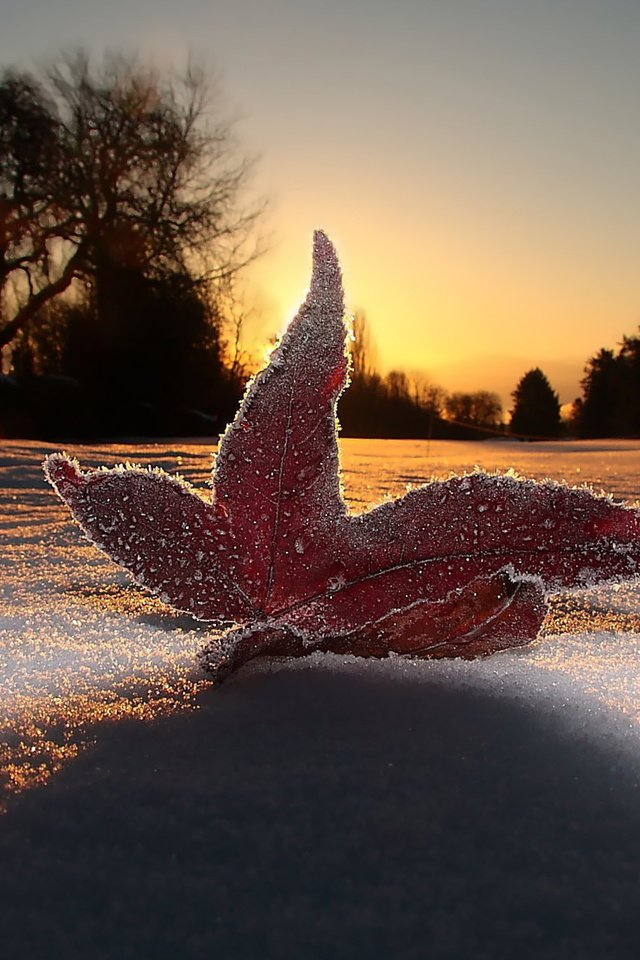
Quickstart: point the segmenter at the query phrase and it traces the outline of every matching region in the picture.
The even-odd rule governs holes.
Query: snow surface
[[[640,949],[640,829],[640,584],[609,586],[555,597],[541,640],[481,661],[360,661],[323,654],[296,661],[255,661],[219,690],[195,668],[195,654],[212,636],[211,630],[141,594],[122,572],[85,541],[43,479],[40,464],[56,445],[5,440],[0,449],[2,572],[0,587],[0,784],[9,809],[0,822],[0,905],[10,922],[3,957],[198,957],[215,949],[224,957],[529,957],[637,957]],[[640,442],[519,444],[505,441],[470,443],[342,440],[343,480],[351,508],[358,510],[430,478],[480,467],[590,484],[630,503],[640,500]],[[86,467],[132,460],[179,473],[201,489],[210,479],[211,447],[182,443],[70,448]],[[47,782],[46,790],[23,790]]]

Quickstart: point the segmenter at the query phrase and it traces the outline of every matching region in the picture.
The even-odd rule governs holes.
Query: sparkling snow
[[[176,613],[130,584],[125,574],[85,541],[41,476],[41,460],[55,445],[18,441],[4,443],[0,455],[2,554],[3,573],[0,591],[0,780],[5,794],[45,780],[82,747],[102,722],[132,716],[144,719],[188,706],[207,681],[194,666],[196,652],[213,636],[211,629]],[[640,750],[640,584],[624,584],[555,597],[542,639],[530,646],[479,661],[414,662],[397,658],[376,662],[317,655],[299,663],[256,663],[247,671],[320,669],[381,672],[390,680],[407,676],[522,698],[527,703],[562,714],[565,723],[634,753]],[[629,503],[640,499],[640,442],[521,444],[503,441],[476,443],[342,440],[343,480],[350,506],[357,511],[433,477],[482,468],[589,484]],[[104,445],[73,450],[87,467],[133,460],[180,474],[202,490],[210,480],[210,445],[176,444]]]

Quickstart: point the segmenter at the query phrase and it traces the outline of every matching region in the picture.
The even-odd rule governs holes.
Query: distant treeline
[[[233,416],[249,375],[228,347],[228,329],[214,302],[187,274],[150,278],[135,270],[110,263],[101,266],[100,281],[82,298],[54,300],[44,306],[28,335],[21,335],[13,345],[11,374],[0,377],[0,437],[83,440],[115,437],[216,436]],[[393,371],[383,376],[375,370],[375,356],[364,315],[358,314],[353,345],[351,384],[340,400],[338,410],[343,437],[481,439],[491,436],[511,436],[527,439],[552,439],[560,436],[591,437],[640,436],[640,338],[625,336],[617,352],[605,348],[587,362],[581,397],[574,402],[569,419],[561,420],[559,399],[543,372],[538,367],[525,373],[514,390],[509,422],[505,425],[499,396],[492,391],[447,392],[420,372]]]
[[[343,435],[349,437],[462,439],[481,439],[491,434],[504,432],[500,421],[502,410],[498,396],[484,391],[448,394],[440,387],[431,385],[417,374],[412,376],[400,371],[392,371],[384,377],[376,373],[355,373],[350,386],[339,402],[338,412]]]
[[[111,262],[103,262],[96,282],[82,298],[54,300],[45,305],[27,333],[17,337],[11,352],[11,375],[0,377],[0,435],[44,439],[86,439],[193,435],[216,436],[233,416],[249,376],[239,363],[231,362],[224,320],[210,299],[188,275],[175,274],[158,279]],[[383,376],[371,369],[365,346],[370,342],[362,315],[359,322],[362,339],[354,342],[352,383],[340,400],[338,412],[344,437],[375,437],[473,439],[502,431],[502,410],[498,395],[485,391],[448,393],[420,373],[393,371]]]
[[[376,369],[376,353],[365,314],[360,311],[354,316],[351,349],[352,374],[350,386],[339,401],[338,412],[343,435],[349,437],[462,439],[476,439],[502,432],[502,406],[498,395],[489,391],[459,392],[450,393],[431,381],[424,372],[393,370],[383,376]]]
[[[96,282],[71,300],[53,299],[42,307],[35,322],[12,343],[10,374],[0,377],[0,436],[51,439],[92,439],[129,436],[216,436],[233,416],[249,375],[229,346],[229,331],[222,313],[205,287],[201,287],[187,272],[151,278],[139,270],[105,259],[96,272]],[[393,371],[383,376],[375,370],[375,353],[364,314],[355,315],[351,384],[339,402],[338,412],[344,437],[475,439],[503,435],[535,440],[562,436],[591,437],[640,436],[640,337],[625,336],[617,351],[602,349],[586,363],[581,396],[574,402],[569,419],[561,421],[559,399],[541,369],[528,370],[514,389],[509,422],[505,425],[499,396],[492,391],[447,392],[420,372]]]

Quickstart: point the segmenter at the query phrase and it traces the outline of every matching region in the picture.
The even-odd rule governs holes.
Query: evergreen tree
[[[619,366],[612,350],[603,349],[590,359],[585,370],[585,376],[581,382],[583,394],[579,420],[579,435],[586,438],[614,436],[617,431],[616,412],[618,406],[619,384]]]
[[[512,395],[514,403],[509,426],[510,433],[529,436],[533,438],[553,438],[559,435],[561,427],[559,398],[552,388],[547,378],[538,367],[527,372],[521,379]]]
[[[617,436],[638,436],[640,432],[640,338],[625,336],[620,347],[616,360],[617,374],[617,397],[615,423]]]
[[[586,438],[618,436],[638,436],[640,432],[640,338],[625,336],[616,355],[612,350],[602,349],[588,361],[582,382],[583,396],[578,424],[579,435]]]

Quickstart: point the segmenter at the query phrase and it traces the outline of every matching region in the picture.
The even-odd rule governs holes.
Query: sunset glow
[[[312,229],[322,226],[336,242],[344,265],[348,307],[366,311],[382,370],[420,367],[449,389],[493,389],[507,401],[519,377],[533,365],[544,368],[564,404],[576,396],[585,361],[603,346],[614,347],[624,333],[635,333],[640,316],[638,285],[640,130],[638,98],[640,7],[620,0],[517,3],[505,0],[384,4],[362,0],[314,5],[308,0],[267,5],[250,0],[213,8],[187,1],[178,7],[144,1],[134,7],[119,0],[106,8],[51,3],[44,12],[34,0],[28,0],[4,12],[0,51],[4,63],[29,63],[80,43],[99,53],[104,47],[138,49],[161,65],[182,64],[189,50],[217,70],[228,111],[239,115],[238,138],[257,157],[253,188],[272,202],[264,227],[271,251],[250,269],[249,286],[260,315],[248,331],[247,345],[256,351],[288,321],[306,291]]]

